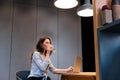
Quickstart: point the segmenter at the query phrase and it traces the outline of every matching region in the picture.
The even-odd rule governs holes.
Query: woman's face
[[[43,45],[47,47],[51,45],[51,44],[49,39],[45,39],[45,42],[44,40]]]

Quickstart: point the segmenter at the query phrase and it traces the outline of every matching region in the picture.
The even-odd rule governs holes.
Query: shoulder
[[[32,58],[34,60],[42,60],[42,58],[40,52],[34,52]]]
[[[34,51],[33,54],[33,56],[40,56],[40,52],[36,51]]]
[[[33,54],[39,54],[41,52],[35,51],[34,50]]]

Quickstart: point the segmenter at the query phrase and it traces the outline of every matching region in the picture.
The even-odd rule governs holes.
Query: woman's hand
[[[74,69],[71,65],[70,67],[63,69],[55,69],[54,72],[55,73],[57,74],[69,72],[73,72],[73,68]]]
[[[43,46],[45,50],[49,51],[53,51],[55,49],[53,45],[46,45],[48,46],[45,45]]]
[[[44,50],[44,54],[49,57],[51,55],[51,51],[55,50],[54,46],[50,44],[51,45],[43,45]]]
[[[66,71],[69,72],[73,72],[74,67],[71,66],[67,68]]]

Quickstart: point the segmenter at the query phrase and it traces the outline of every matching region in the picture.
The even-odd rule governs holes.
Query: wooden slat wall
[[[96,68],[96,80],[100,80],[99,73],[99,60],[98,62],[99,58],[98,53],[98,48],[97,35],[97,29],[100,25],[101,27],[101,18],[100,14],[102,6],[106,4],[110,5],[111,4],[111,0],[92,0],[92,1],[94,8],[94,17],[93,15],[94,21],[94,42],[95,46],[94,44],[95,48],[95,54]]]

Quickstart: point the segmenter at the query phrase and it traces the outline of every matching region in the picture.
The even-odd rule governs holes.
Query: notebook
[[[82,62],[82,57],[80,56],[76,56],[75,60],[74,61],[74,66],[73,73],[79,73],[81,68]]]

